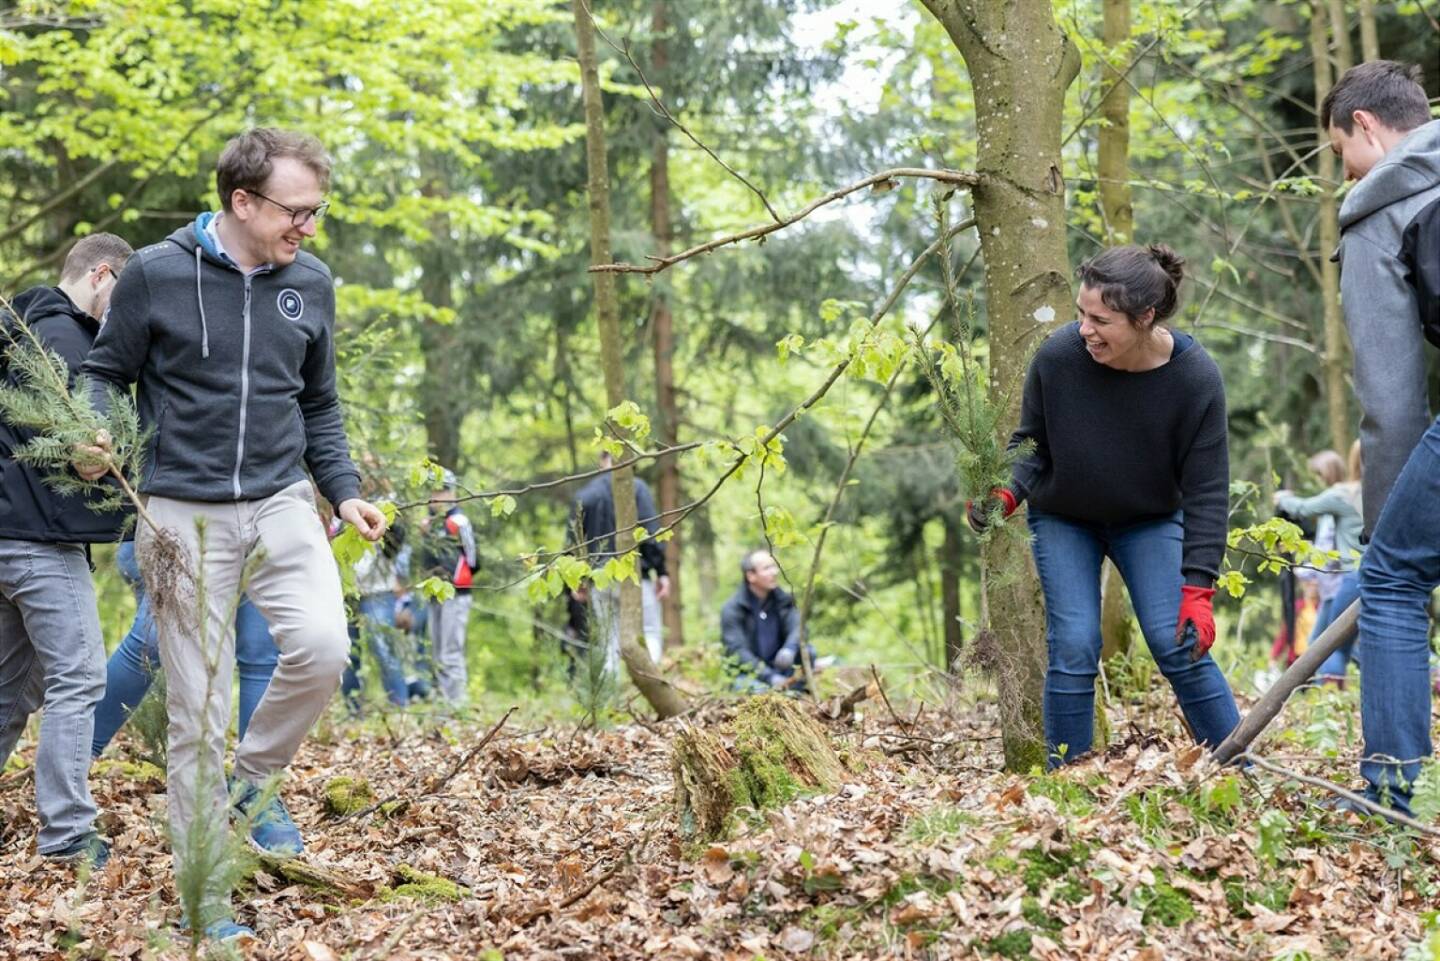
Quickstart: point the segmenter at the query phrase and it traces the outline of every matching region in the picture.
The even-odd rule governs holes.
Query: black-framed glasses
[[[328,201],[323,201],[314,207],[300,208],[295,208],[277,201],[255,190],[246,189],[246,192],[270,203],[290,214],[292,226],[299,228],[312,218],[317,224],[322,221],[330,205]]]

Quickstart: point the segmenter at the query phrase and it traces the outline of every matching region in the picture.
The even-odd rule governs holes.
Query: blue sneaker
[[[232,805],[237,815],[249,822],[249,837],[252,845],[263,854],[281,858],[290,858],[303,853],[304,847],[300,832],[277,794],[262,804],[262,790],[237,778],[232,781]]]
[[[91,831],[72,842],[64,848],[43,855],[50,861],[60,863],[68,863],[88,866],[91,871],[101,871],[108,861],[110,854],[110,845],[98,833]]]
[[[253,944],[258,940],[254,930],[237,922],[232,918],[222,918],[207,925],[203,932],[203,940],[215,943],[224,943],[239,946],[247,946]],[[182,913],[180,924],[181,933],[188,939],[192,932],[187,919]]]

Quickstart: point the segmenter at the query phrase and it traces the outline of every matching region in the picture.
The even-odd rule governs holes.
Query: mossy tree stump
[[[765,809],[780,806],[803,792],[835,790],[844,778],[844,767],[823,729],[795,699],[770,694],[744,702],[733,722],[720,735],[691,727],[677,735],[671,759],[681,833],[687,837],[712,840],[725,835],[731,815],[737,808]]]

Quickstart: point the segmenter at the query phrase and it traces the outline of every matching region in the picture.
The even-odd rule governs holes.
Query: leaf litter
[[[865,760],[834,793],[798,797],[778,810],[740,812],[727,838],[712,844],[690,844],[679,833],[671,783],[670,724],[629,725],[602,732],[550,726],[497,739],[433,795],[412,794],[384,812],[341,824],[325,812],[325,787],[333,778],[364,776],[381,798],[453,766],[490,725],[419,728],[384,737],[357,725],[308,741],[292,766],[284,797],[307,839],[306,862],[345,880],[341,891],[297,882],[267,864],[237,897],[238,918],[256,929],[261,941],[247,956],[302,961],[381,959],[841,958],[1176,959],[1327,957],[1399,959],[1426,935],[1425,921],[1440,905],[1440,845],[1393,828],[1320,809],[1316,795],[1267,775],[1220,769],[1179,737],[1137,735],[1055,774],[1012,775],[1002,772],[994,707],[926,712],[902,731],[895,716],[872,706],[822,721],[838,746]],[[180,958],[170,856],[163,841],[164,787],[125,765],[105,765],[91,779],[114,850],[109,866],[86,881],[35,856],[33,791],[23,772],[0,779],[0,957],[34,960]],[[414,876],[435,879],[445,894],[395,896],[400,882]],[[711,702],[697,722],[715,730],[735,705]],[[1333,774],[1342,761],[1330,759],[1316,769]]]

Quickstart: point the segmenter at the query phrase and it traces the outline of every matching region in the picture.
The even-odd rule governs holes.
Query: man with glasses
[[[35,791],[39,823],[37,852],[51,860],[84,861],[97,868],[105,864],[110,848],[93,828],[97,810],[87,784],[95,711],[105,687],[105,652],[86,545],[118,539],[123,516],[92,511],[83,496],[60,496],[43,479],[44,472],[14,459],[14,451],[35,436],[31,430],[0,420],[0,769],[12,752],[31,714],[43,706],[35,763]],[[67,255],[58,286],[37,286],[15,296],[0,349],[29,340],[17,321],[42,345],[65,362],[72,379],[92,346],[120,272],[133,252],[127,242],[113,234],[99,233],[82,238]],[[0,375],[10,387],[20,386],[20,377],[8,362]]]
[[[272,855],[293,855],[303,850],[302,839],[280,800],[262,788],[284,770],[341,681],[349,646],[340,582],[306,472],[343,520],[373,542],[385,533],[384,514],[359,496],[359,472],[350,457],[336,387],[333,340],[335,300],[330,270],[301,247],[325,212],[331,161],[314,137],[262,127],[230,140],[216,165],[222,212],[204,214],[160,243],[141,250],[115,291],[109,320],[85,365],[97,406],[105,404],[108,390],[137,384],[137,408],[150,437],[140,489],[157,524],[181,537],[193,561],[202,555],[197,522],[204,522],[203,578],[208,616],[204,631],[160,617],[160,656],[167,676],[169,823],[178,867],[215,863],[225,832],[204,828],[225,822],[227,798],[223,761],[234,661],[234,605],[242,589],[269,623],[280,654],[277,669],[236,750],[229,797],[249,823],[252,843]],[[228,890],[209,890],[201,917],[183,920],[218,940],[249,939],[253,933],[233,921]],[[136,542],[142,569],[149,563],[154,534],[142,524]]]

